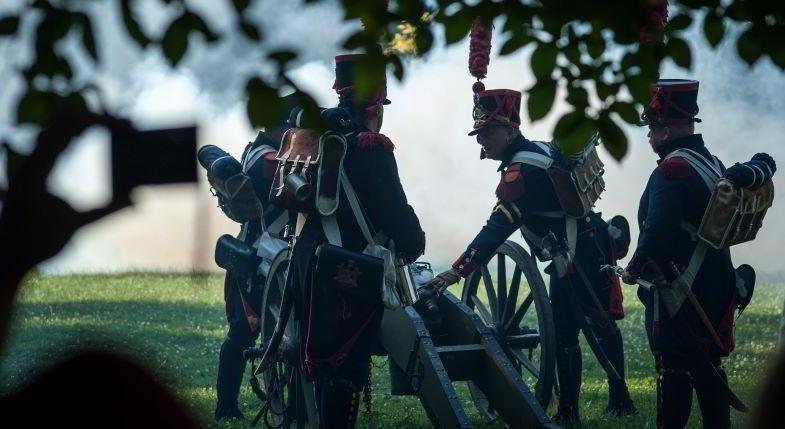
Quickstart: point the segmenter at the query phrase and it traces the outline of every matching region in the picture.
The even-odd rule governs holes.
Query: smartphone
[[[115,195],[126,194],[137,186],[197,182],[197,142],[195,125],[181,128],[174,128],[132,132],[128,131],[116,131],[111,134],[111,146],[112,188]]]

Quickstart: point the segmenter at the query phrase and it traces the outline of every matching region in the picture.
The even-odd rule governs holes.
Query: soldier
[[[345,428],[354,426],[358,412],[359,396],[369,376],[371,351],[378,346],[383,308],[382,301],[368,302],[356,297],[337,293],[333,284],[322,284],[315,281],[318,257],[317,250],[328,241],[325,223],[317,213],[293,213],[298,219],[290,269],[292,288],[295,292],[295,311],[301,327],[301,355],[306,374],[315,381],[320,427],[329,428]],[[424,252],[425,238],[418,219],[408,202],[400,181],[392,143],[389,138],[379,132],[383,123],[384,105],[391,103],[386,97],[386,82],[370,97],[361,99],[355,90],[355,70],[364,55],[341,55],[336,57],[336,76],[334,87],[339,96],[339,111],[345,111],[347,117],[336,121],[355,124],[346,130],[347,148],[342,167],[366,215],[369,226],[394,242],[395,250],[411,262]],[[360,253],[368,244],[354,215],[345,192],[341,192],[335,214],[342,248]],[[322,116],[339,116],[332,108]]]
[[[642,116],[642,124],[649,127],[649,143],[659,158],[658,165],[651,175],[641,198],[638,214],[640,233],[637,248],[623,276],[625,282],[632,284],[640,278],[668,285],[665,289],[639,287],[638,296],[645,305],[646,329],[658,374],[657,387],[657,426],[661,428],[683,428],[688,420],[692,403],[692,390],[696,391],[703,419],[703,426],[707,428],[726,428],[730,426],[729,395],[720,361],[734,349],[734,313],[737,307],[737,276],[750,287],[754,282],[754,273],[740,267],[735,274],[728,249],[718,250],[699,241],[695,234],[708,205],[712,190],[707,184],[706,172],[714,170],[742,186],[758,186],[773,174],[776,166],[770,156],[758,153],[749,163],[735,165],[726,171],[719,160],[708,151],[700,134],[695,134],[695,122],[699,122],[697,98],[699,82],[692,80],[662,79],[651,86],[652,98],[649,106]],[[689,282],[689,278],[695,279],[687,287],[698,304],[681,302],[672,308],[669,300],[680,281]]]
[[[269,195],[277,162],[275,158],[283,133],[291,126],[287,120],[294,109],[287,108],[287,113],[278,125],[268,130],[260,131],[255,140],[247,145],[239,163],[227,153],[216,147],[210,145],[200,148],[199,159],[209,159],[208,172],[211,178],[241,174],[247,175],[253,188],[252,201],[220,201],[221,206],[232,219],[243,222],[238,236],[246,245],[253,246],[265,230],[274,237],[279,236],[288,219],[283,210],[269,204]],[[238,397],[246,362],[242,352],[252,346],[260,331],[259,317],[261,308],[261,296],[264,279],[253,276],[246,277],[241,274],[227,271],[224,284],[224,297],[229,328],[220,350],[216,387],[217,401],[214,417],[218,420],[244,417],[238,406]],[[263,215],[260,219],[257,209],[248,210],[250,206],[256,207],[259,202]],[[258,214],[245,216],[252,211]]]
[[[478,267],[489,260],[497,248],[515,231],[522,228],[525,239],[540,260],[548,259],[542,247],[542,238],[552,232],[562,242],[569,241],[568,225],[554,187],[545,169],[515,159],[517,154],[528,153],[549,160],[550,153],[545,143],[527,140],[519,130],[520,93],[512,90],[480,90],[475,96],[474,130],[468,135],[475,135],[481,147],[481,157],[500,161],[501,182],[496,189],[498,202],[484,227],[450,269],[440,274],[431,283],[431,287],[444,288],[471,274]],[[615,321],[623,317],[621,289],[619,283],[600,271],[601,265],[611,263],[625,254],[629,243],[628,225],[622,217],[616,217],[610,227],[598,213],[590,212],[574,224],[576,245],[574,262],[567,277],[559,278],[551,265],[546,270],[551,276],[551,295],[558,347],[557,361],[560,390],[559,419],[568,423],[579,421],[578,400],[581,382],[581,354],[578,339],[581,321],[570,306],[567,294],[570,288],[576,293],[583,311],[589,319],[608,358],[622,378],[609,381],[609,401],[606,411],[618,415],[634,413],[635,408],[624,383],[624,359],[622,337]],[[614,232],[615,238],[610,235],[609,229]]]

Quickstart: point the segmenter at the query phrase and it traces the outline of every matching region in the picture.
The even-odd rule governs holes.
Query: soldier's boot
[[[581,348],[577,345],[573,346],[560,348],[557,353],[557,374],[559,386],[559,401],[557,413],[555,419],[567,427],[580,427],[579,402],[579,397],[581,385],[582,365]]]
[[[320,382],[318,387],[320,391],[318,408],[320,427],[325,429],[342,428],[351,429],[355,425],[359,409],[361,388],[345,378],[338,377],[334,377]]]
[[[657,388],[657,429],[681,429],[685,427],[688,421],[692,404],[692,380],[687,370],[683,369],[670,368],[659,365],[658,371]]]
[[[616,416],[623,416],[635,414],[637,410],[631,397],[625,382],[618,380],[613,380],[609,378],[608,382],[609,386],[608,404],[604,412]],[[624,381],[625,377],[625,366],[623,342],[620,330],[614,326],[609,329],[605,336],[598,338],[610,362]]]
[[[705,387],[696,385],[695,387],[701,411],[704,428],[709,428],[726,429],[730,428],[730,406],[728,396],[723,390],[710,386]],[[727,384],[727,377],[725,372],[722,368],[718,368],[718,371]]]
[[[216,420],[230,419],[232,418],[243,419],[244,417],[238,406],[238,398],[246,362],[243,356],[243,352],[245,344],[241,344],[227,336],[222,345],[220,350],[217,381],[216,385],[217,397],[217,403],[214,415]]]

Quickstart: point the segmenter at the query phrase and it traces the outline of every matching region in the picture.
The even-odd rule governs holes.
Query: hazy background
[[[239,158],[244,145],[257,134],[247,122],[242,90],[248,75],[267,72],[262,65],[264,52],[290,46],[303,52],[293,76],[325,106],[334,105],[332,58],[352,26],[341,23],[341,12],[331,1],[305,7],[299,0],[277,1],[257,1],[254,10],[266,37],[260,46],[234,33],[210,48],[194,37],[181,71],[173,72],[157,52],[141,54],[126,37],[115,2],[98,2],[87,5],[100,18],[94,22],[104,67],[95,71],[84,60],[76,75],[97,80],[105,93],[105,103],[112,112],[129,116],[141,129],[195,123],[199,125],[199,145],[217,144]],[[467,41],[408,62],[407,79],[401,84],[391,77],[383,132],[394,141],[402,182],[427,234],[428,246],[424,258],[443,268],[462,251],[483,224],[494,203],[493,191],[498,180],[495,161],[479,161],[479,148],[466,133],[471,128],[472,80],[467,68],[468,45]],[[135,206],[82,230],[63,253],[44,266],[50,273],[107,271],[216,269],[211,259],[215,238],[224,233],[235,233],[239,228],[218,209],[200,169],[200,186],[176,186],[139,189],[134,195]],[[712,151],[727,164],[748,159],[756,152],[767,151],[785,166],[785,77],[767,59],[751,69],[737,59],[733,45],[725,44],[715,51],[701,41],[694,44],[693,69],[690,73],[667,63],[662,77],[687,77],[701,80],[699,100],[703,122],[697,126]],[[108,136],[98,131],[89,133],[62,158],[49,182],[52,189],[80,208],[97,206],[109,198]],[[646,142],[646,129],[626,127],[631,149],[620,165],[602,151],[608,188],[597,208],[607,218],[617,213],[629,217],[637,237],[636,215],[639,196],[657,159]],[[12,77],[13,70],[28,61],[23,47],[31,44],[23,37],[13,43],[0,40],[0,136],[7,138],[20,150],[29,150],[31,130],[11,128],[16,102],[24,86]],[[778,196],[757,241],[734,248],[734,263],[748,262],[770,277],[783,278],[780,253],[785,237],[781,219],[785,213],[782,198]],[[485,86],[523,90],[534,82],[528,67],[528,50],[509,57],[494,56],[501,42],[497,37]],[[187,2],[218,29],[233,25],[234,14],[228,1],[202,0]],[[156,1],[147,1],[139,10],[149,31],[160,31],[172,13]],[[555,117],[567,107],[557,102],[554,114],[532,125],[524,123],[521,128],[527,138],[548,140]],[[68,40],[60,47],[74,58],[84,58],[76,40]],[[13,0],[0,3],[0,11],[17,8],[23,2]],[[34,28],[34,19],[22,23],[27,34]],[[784,173],[778,173],[775,185],[782,189]]]

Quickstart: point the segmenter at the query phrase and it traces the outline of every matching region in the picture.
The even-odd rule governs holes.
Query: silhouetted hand
[[[3,269],[22,275],[38,264],[59,253],[79,228],[131,204],[128,195],[114,195],[112,200],[107,206],[84,212],[77,211],[60,198],[49,193],[46,188],[46,181],[58,157],[68,146],[72,140],[88,128],[97,125],[113,130],[132,128],[129,122],[108,116],[87,112],[62,112],[52,119],[50,125],[39,133],[36,147],[30,156],[22,162],[14,176],[10,180],[7,196],[0,214],[0,240],[3,244],[0,253]]]

